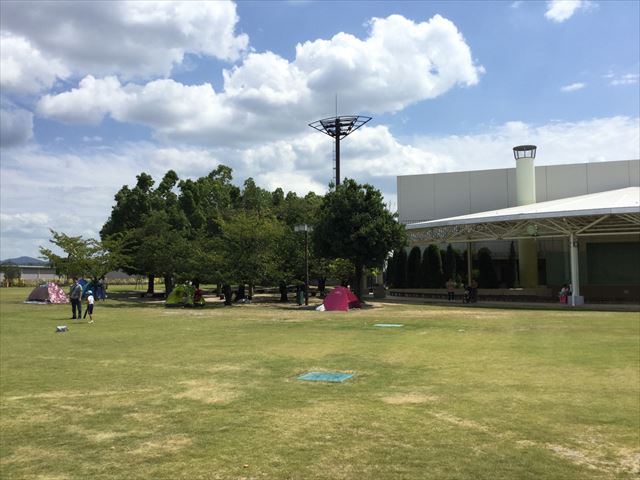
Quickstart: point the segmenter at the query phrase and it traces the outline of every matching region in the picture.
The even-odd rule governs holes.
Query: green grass
[[[174,310],[125,295],[96,304],[94,325],[71,323],[69,306],[23,305],[29,289],[0,289],[0,477],[4,479],[484,479],[603,479],[636,478],[640,470],[640,316],[630,313],[450,308],[387,304],[346,314],[310,311],[276,304],[223,307],[217,303],[202,310]],[[355,373],[355,378],[342,383],[301,382],[297,376],[312,369]],[[377,328],[374,323],[402,323],[402,328]],[[56,324],[70,326],[68,333],[54,333]]]

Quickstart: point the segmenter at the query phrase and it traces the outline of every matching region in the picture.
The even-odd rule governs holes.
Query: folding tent
[[[323,302],[326,311],[347,311],[351,308],[360,308],[361,305],[357,297],[346,287],[338,286],[333,289],[325,298]]]

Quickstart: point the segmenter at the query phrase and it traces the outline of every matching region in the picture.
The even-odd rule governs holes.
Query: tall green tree
[[[115,204],[112,208],[111,214],[102,228],[100,234],[102,241],[120,238],[123,248],[123,263],[118,267],[130,274],[147,275],[149,279],[147,293],[154,293],[154,273],[145,269],[145,264],[139,261],[142,257],[139,253],[146,241],[154,239],[142,237],[140,229],[147,220],[147,216],[153,211],[164,211],[167,206],[167,198],[171,202],[175,200],[171,191],[178,178],[175,172],[170,170],[165,176],[157,190],[153,190],[154,180],[150,175],[144,172],[136,177],[137,181],[133,189],[126,185],[115,194]]]
[[[12,263],[0,263],[0,272],[2,272],[4,276],[4,283],[7,287],[12,286],[21,278],[21,270],[19,266]]]
[[[194,244],[188,241],[183,229],[171,222],[171,214],[163,211],[155,211],[144,217],[142,225],[130,231],[127,238],[131,239],[138,245],[131,257],[137,268],[153,277],[163,277],[166,295],[170,292],[176,283],[192,278],[192,273],[189,269],[190,261],[198,258],[198,251],[194,249]]]
[[[477,254],[479,275],[478,282],[481,287],[486,288],[497,288],[498,284],[497,276],[493,262],[491,252],[487,247],[480,248]]]
[[[422,287],[421,262],[422,254],[419,246],[414,246],[410,251],[408,256],[407,265],[407,283],[409,288],[418,288]]]
[[[424,274],[427,288],[441,288],[444,284],[441,254],[438,246],[434,244],[430,244],[424,252],[423,267],[427,269]]]
[[[451,244],[448,244],[446,249],[445,258],[443,263],[443,267],[444,275],[445,280],[452,279],[456,279],[457,266],[456,261],[456,256],[453,248]]]
[[[394,255],[397,259],[395,264],[396,278],[395,288],[407,288],[407,276],[408,256],[406,251],[404,248],[400,248]]]
[[[313,236],[316,253],[327,258],[346,258],[354,264],[355,289],[357,297],[362,298],[361,285],[365,268],[381,268],[389,252],[403,247],[406,242],[406,233],[403,225],[398,222],[385,206],[381,193],[370,184],[359,184],[347,178],[343,183],[328,192],[323,198]]]
[[[119,245],[119,241],[115,238],[103,242],[93,239],[85,239],[81,236],[70,236],[51,229],[52,238],[48,241],[65,253],[61,256],[49,248],[39,247],[40,255],[49,261],[58,274],[74,277],[86,276],[92,278],[98,278],[113,270],[122,263]]]
[[[278,247],[284,234],[284,227],[272,216],[260,215],[256,212],[238,211],[233,217],[224,223],[221,244],[223,251],[223,260],[228,283],[236,283],[240,285],[249,284],[251,296],[253,286],[260,282],[273,284],[277,281]]]

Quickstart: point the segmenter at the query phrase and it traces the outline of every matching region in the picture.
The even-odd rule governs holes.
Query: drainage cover
[[[338,382],[343,382],[349,378],[353,377],[353,374],[338,372],[308,372],[296,378],[300,380],[311,381]]]

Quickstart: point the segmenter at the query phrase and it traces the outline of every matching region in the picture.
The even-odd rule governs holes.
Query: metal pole
[[[305,305],[309,306],[309,279],[308,256],[308,230],[309,229],[305,228],[305,273],[306,271],[305,278]]]
[[[335,122],[335,144],[336,156],[335,160],[336,164],[336,188],[340,183],[340,126],[339,119],[340,118],[336,117]]]

